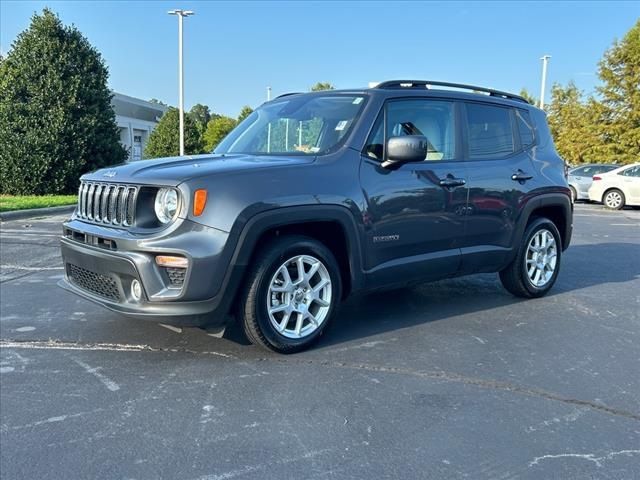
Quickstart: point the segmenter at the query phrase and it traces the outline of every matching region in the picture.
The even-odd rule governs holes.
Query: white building
[[[114,92],[112,103],[116,116],[116,122],[120,132],[120,143],[129,151],[128,161],[134,161],[142,159],[143,152],[150,134],[153,130],[168,107],[160,104],[151,102]]]

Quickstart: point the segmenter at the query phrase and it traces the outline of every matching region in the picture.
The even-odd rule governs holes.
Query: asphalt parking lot
[[[594,478],[621,479],[640,478],[640,210],[609,212],[598,206],[579,204],[575,209],[573,246],[564,255],[561,273],[552,294],[542,299],[525,301],[513,298],[502,289],[495,275],[479,275],[352,299],[343,306],[336,322],[314,350],[285,358],[230,339],[217,339],[200,330],[173,331],[158,325],[129,321],[55,287],[62,274],[57,238],[63,216],[2,223],[1,229],[0,320],[0,475],[4,478],[178,478],[182,479],[285,478],[455,478],[488,479]]]

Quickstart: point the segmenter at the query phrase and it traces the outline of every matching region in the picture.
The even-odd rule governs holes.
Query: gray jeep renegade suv
[[[370,89],[283,95],[257,109],[223,140],[212,154],[139,161],[82,176],[77,210],[63,228],[62,252],[65,268],[64,288],[122,314],[179,326],[204,326],[221,329],[234,315],[252,342],[282,353],[296,352],[314,343],[333,319],[338,303],[351,293],[481,272],[498,272],[505,289],[520,297],[538,297],[547,293],[556,280],[572,231],[572,205],[563,162],[555,150],[543,112],[516,95],[473,86],[427,81],[388,81]]]

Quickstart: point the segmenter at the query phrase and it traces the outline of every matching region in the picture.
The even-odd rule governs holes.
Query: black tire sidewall
[[[262,269],[256,278],[257,284],[255,305],[255,317],[261,332],[272,348],[278,351],[286,351],[290,353],[304,349],[317,341],[330,324],[341,296],[341,280],[339,267],[332,253],[322,244],[314,240],[303,237],[293,237],[279,242],[275,242],[266,256],[263,264],[266,268]],[[330,309],[324,322],[317,330],[307,337],[300,339],[294,339],[281,335],[272,325],[267,310],[266,301],[271,280],[277,269],[287,260],[298,255],[310,255],[321,261],[327,269],[331,279],[332,297]]]
[[[561,267],[562,249],[562,243],[560,235],[554,223],[547,219],[540,218],[533,221],[527,228],[523,237],[523,242],[517,259],[520,276],[523,285],[532,297],[539,297],[543,296],[552,288],[555,283]],[[536,233],[543,229],[549,231],[553,236],[556,243],[557,258],[555,270],[549,282],[543,287],[537,287],[531,283],[528,276],[528,272],[526,266],[526,256],[529,243]]]
[[[576,203],[578,199],[577,190],[575,187],[571,186],[570,187],[571,197],[572,203]]]

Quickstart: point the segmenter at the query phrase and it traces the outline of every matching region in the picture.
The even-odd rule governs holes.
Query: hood
[[[84,175],[81,180],[88,180],[105,182],[176,186],[181,183],[192,178],[208,176],[213,174],[259,168],[268,168],[312,163],[316,157],[298,156],[270,156],[239,154],[218,155],[214,154],[188,156],[162,158],[132,162],[98,170]]]

